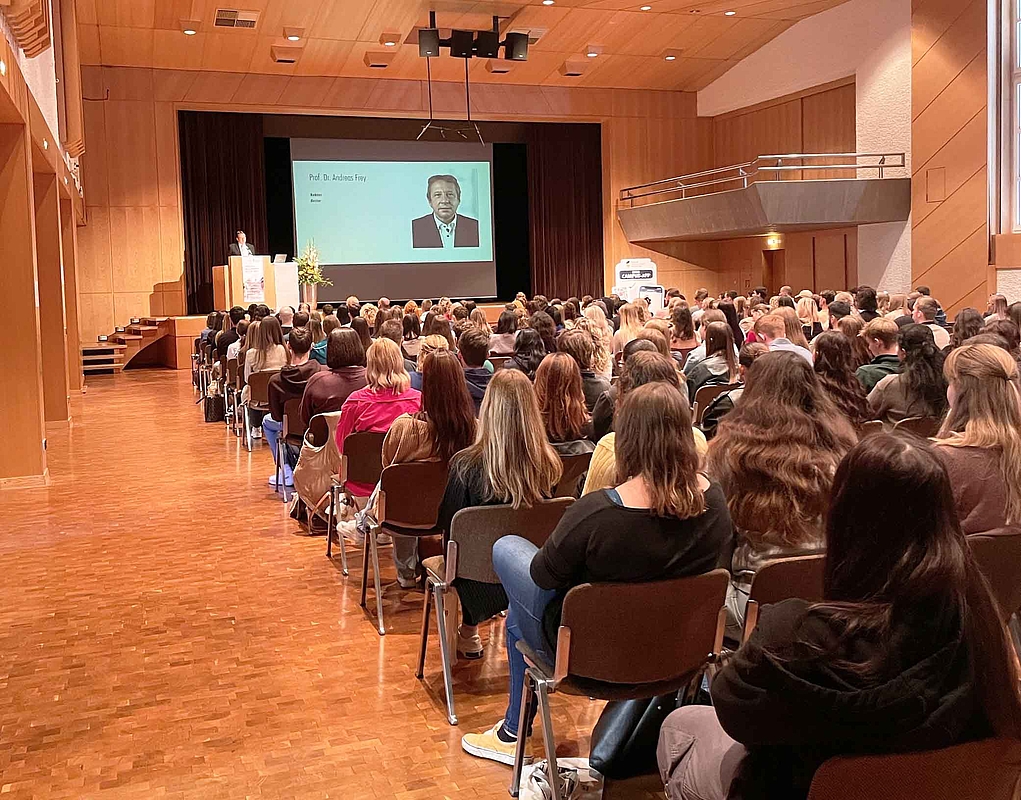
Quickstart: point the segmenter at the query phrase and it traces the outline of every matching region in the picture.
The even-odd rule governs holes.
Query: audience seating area
[[[1016,630],[1021,601],[1021,486],[1021,399],[1018,376],[1021,306],[990,301],[977,326],[954,325],[924,287],[902,296],[858,286],[854,291],[770,295],[761,287],[748,297],[699,291],[691,301],[672,288],[662,310],[617,298],[519,299],[499,311],[496,336],[509,335],[515,352],[495,355],[492,321],[470,302],[346,304],[287,313],[287,330],[265,306],[211,314],[193,355],[193,380],[207,422],[220,422],[256,456],[263,452],[270,485],[308,535],[326,535],[326,557],[341,553],[340,581],[349,579],[349,558],[361,551],[360,605],[375,599],[367,618],[382,637],[403,603],[388,604],[380,563],[392,555],[401,587],[424,591],[417,678],[425,677],[434,607],[447,722],[457,726],[453,669],[484,656],[477,623],[507,613],[507,626],[520,624],[517,587],[503,586],[494,562],[494,546],[509,537],[535,547],[529,591],[557,593],[556,640],[537,644],[524,629],[508,658],[525,660],[516,741],[510,716],[486,734],[465,734],[465,752],[511,765],[510,790],[516,797],[525,767],[531,720],[538,713],[546,762],[557,759],[550,695],[562,693],[609,701],[676,695],[680,721],[689,706],[717,700],[717,681],[736,681],[748,648],[762,648],[760,627],[774,609],[822,608],[839,599],[851,617],[870,604],[899,602],[883,574],[861,599],[832,594],[839,579],[831,565],[841,488],[856,468],[882,486],[882,469],[920,458],[935,477],[917,479],[920,497],[940,480],[950,481],[956,506],[933,523],[956,541],[962,563],[977,563],[1000,610],[999,628]],[[947,749],[913,753],[821,747],[833,756],[790,795],[826,800],[872,797],[1017,797],[1021,746],[991,724],[983,741],[937,738]],[[715,562],[691,572],[677,566],[693,554],[643,553],[650,545],[637,533],[625,544],[608,538],[625,523],[598,522],[614,512],[640,513],[644,519],[713,520],[727,532]],[[917,542],[886,543],[882,529],[903,517],[901,494],[877,497],[860,547],[902,547],[924,553]],[[660,744],[660,773],[670,798],[703,797],[684,788]],[[677,446],[642,439],[653,424],[676,425]],[[1001,665],[1017,701],[1016,656],[1003,649]],[[568,800],[570,779],[547,782],[549,798]],[[720,706],[721,735],[743,741]],[[680,413],[647,411],[684,396]],[[670,511],[694,496],[695,512]],[[652,566],[629,577],[629,569],[652,558]],[[318,394],[329,380],[339,395]],[[869,558],[841,550],[841,559]]]

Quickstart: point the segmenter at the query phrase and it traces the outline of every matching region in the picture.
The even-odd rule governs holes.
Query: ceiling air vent
[[[256,28],[259,17],[259,11],[242,11],[222,8],[216,10],[214,23],[214,27],[246,29],[252,29]]]

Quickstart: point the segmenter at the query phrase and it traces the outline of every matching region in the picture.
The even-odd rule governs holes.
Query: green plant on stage
[[[296,262],[298,269],[298,281],[300,285],[311,286],[332,286],[332,281],[324,275],[319,264],[319,252],[313,239],[309,239],[301,255]]]

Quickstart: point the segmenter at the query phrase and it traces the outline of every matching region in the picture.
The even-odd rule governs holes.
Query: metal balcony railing
[[[884,153],[834,153],[761,155],[746,163],[704,171],[621,189],[619,195],[619,202],[633,208],[636,200],[655,197],[655,202],[678,198],[669,195],[679,195],[680,199],[748,187],[749,183],[759,180],[784,180],[799,179],[795,172],[830,170],[855,170],[855,179],[861,170],[876,171],[879,178],[884,178],[888,169],[906,170],[906,158],[903,152]]]

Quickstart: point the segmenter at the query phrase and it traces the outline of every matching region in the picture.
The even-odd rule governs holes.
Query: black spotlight
[[[475,44],[476,56],[482,58],[498,58],[500,45],[498,32],[490,31],[480,31],[476,33]]]
[[[450,55],[459,58],[471,58],[474,44],[474,33],[470,31],[456,30],[452,30],[450,38]]]
[[[436,28],[428,28],[426,29],[420,29],[418,39],[420,57],[437,57],[440,55],[439,42],[439,30]]]
[[[524,33],[508,33],[505,42],[505,59],[523,61],[528,59],[528,34]]]

